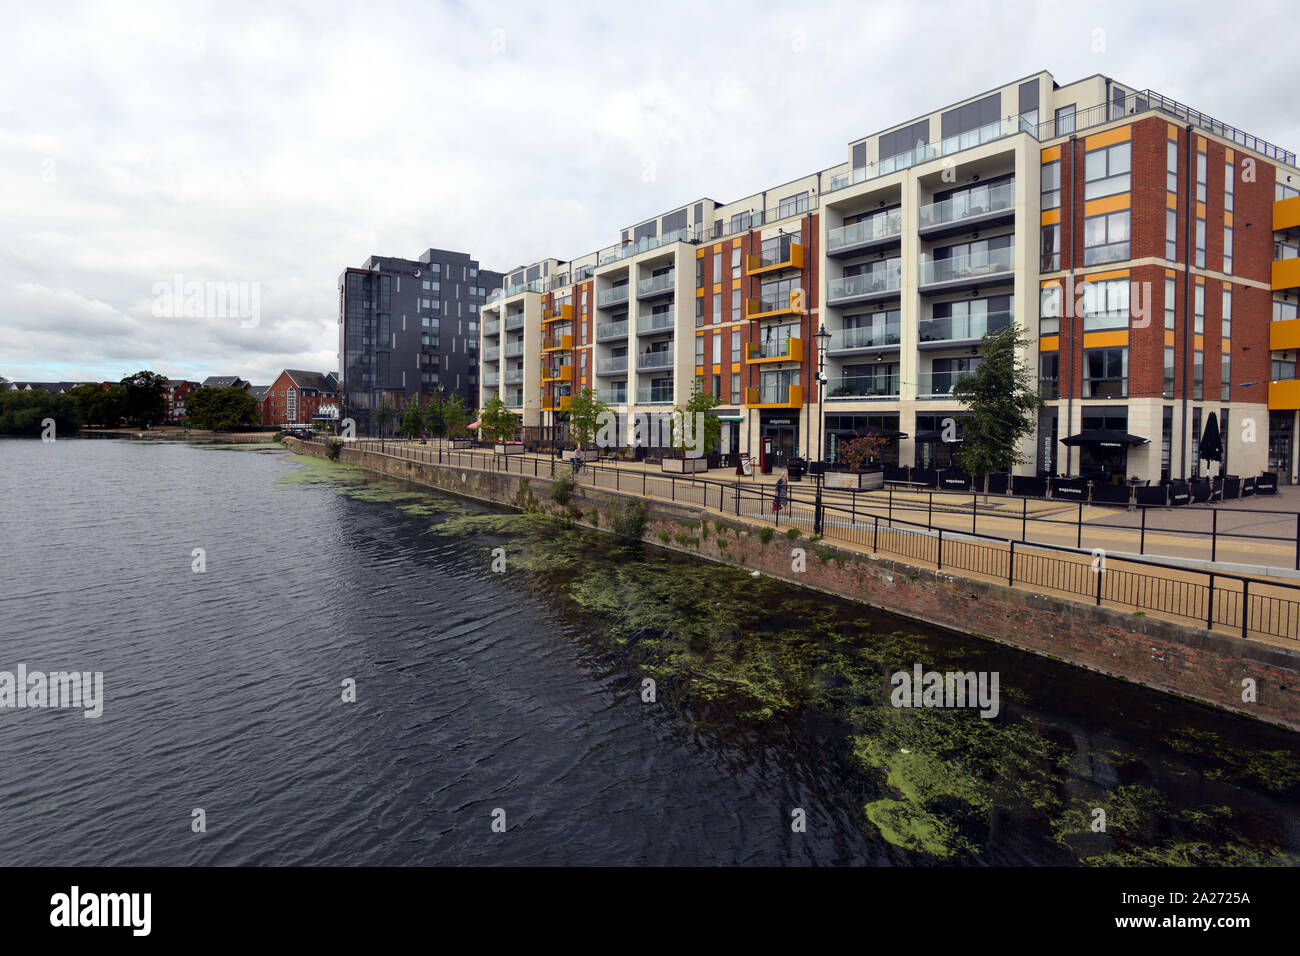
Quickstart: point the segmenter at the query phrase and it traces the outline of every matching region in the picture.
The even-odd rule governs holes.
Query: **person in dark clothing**
[[[787,506],[789,501],[788,482],[787,476],[783,474],[777,481],[776,486],[773,507],[773,512],[778,513]]]

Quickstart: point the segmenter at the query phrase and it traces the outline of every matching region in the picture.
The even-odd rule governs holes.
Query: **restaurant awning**
[[[1116,449],[1132,447],[1147,444],[1150,440],[1116,429],[1089,429],[1063,439],[1061,443],[1070,446],[1080,446],[1087,445],[1107,449]]]
[[[908,433],[894,429],[880,428],[866,428],[864,429],[827,429],[828,433],[839,436],[858,437],[879,436],[891,440],[897,439],[904,440],[908,438]]]

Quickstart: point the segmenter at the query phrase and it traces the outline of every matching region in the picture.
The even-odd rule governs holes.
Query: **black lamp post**
[[[824,454],[824,394],[826,379],[824,369],[826,348],[831,336],[823,324],[814,336],[817,341],[818,351],[818,369],[817,376],[819,388],[818,415],[818,445],[817,482],[814,519],[814,534],[821,535],[823,528],[823,510],[822,493],[825,467]]]

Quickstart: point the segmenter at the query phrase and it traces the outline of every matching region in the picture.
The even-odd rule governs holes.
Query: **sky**
[[[0,71],[0,375],[13,380],[114,380],[144,368],[182,379],[227,373],[268,385],[282,368],[337,370],[338,276],[373,254],[414,258],[431,246],[467,252],[498,272],[546,257],[572,259],[618,241],[619,229],[704,196],[726,203],[848,159],[848,142],[1045,68],[1062,84],[1097,73],[1163,94],[1293,151],[1300,149],[1300,110],[1295,109],[1294,13],[1291,3],[1022,3],[833,2],[475,3],[22,3],[0,2],[7,35]]]

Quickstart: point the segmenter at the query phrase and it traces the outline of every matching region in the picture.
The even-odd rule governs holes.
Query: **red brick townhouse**
[[[327,405],[338,405],[338,378],[332,373],[324,373],[285,369],[268,389],[261,405],[262,421],[264,425],[281,426],[311,422],[314,415]]]

